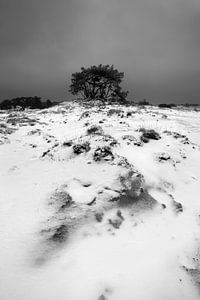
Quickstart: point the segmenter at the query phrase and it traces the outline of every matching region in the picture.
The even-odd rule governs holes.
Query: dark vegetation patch
[[[90,151],[91,147],[90,148],[90,144],[89,142],[85,142],[81,144],[77,144],[73,146],[73,152],[78,155],[78,154],[85,153],[89,151]]]
[[[119,229],[125,219],[124,218],[120,209],[118,209],[115,216],[112,218],[108,219],[109,224],[113,226],[115,229]]]
[[[168,153],[162,152],[164,153],[159,153],[157,156],[157,158],[159,162],[163,162],[167,161],[171,159],[170,155]]]
[[[62,146],[67,147],[71,147],[73,145],[73,141],[71,140],[67,141],[64,141],[62,145]]]
[[[122,223],[122,219],[118,218],[112,218],[114,219],[109,219],[109,224],[113,226],[115,229],[119,229]]]
[[[42,158],[46,156],[48,154],[49,154],[51,150],[49,149],[45,151],[44,151],[42,155]]]
[[[117,216],[122,220],[124,220],[124,218],[122,214],[121,210],[117,210]]]
[[[0,129],[6,129],[7,127],[7,125],[3,123],[0,123]]]
[[[37,121],[38,120],[32,119],[24,115],[20,115],[14,116],[10,115],[12,116],[8,116],[7,120],[7,124],[8,123],[12,125],[17,125],[17,124],[25,126],[25,125],[29,125],[32,126],[36,125]]]
[[[53,102],[50,100],[43,101],[42,102],[41,97],[33,96],[35,97],[20,97],[14,98],[10,100],[3,100],[0,104],[0,109],[5,110],[11,109],[24,110],[25,108],[36,109],[42,109],[51,107],[54,105],[58,104],[58,102]]]
[[[176,104],[172,103],[168,104],[162,103],[163,104],[159,104],[158,107],[161,108],[169,108],[169,109],[177,107],[176,106]]]
[[[177,214],[178,213],[183,212],[183,207],[181,203],[176,201],[173,199],[172,202],[174,208]]]
[[[126,117],[130,117],[136,112],[132,111],[129,111],[126,113]]]
[[[16,128],[11,128],[7,127],[7,125],[3,123],[1,124],[0,125],[0,134],[11,134],[16,131]]]
[[[102,128],[103,127],[94,125],[92,126],[91,127],[87,129],[87,134],[90,135],[103,135],[103,133],[104,133]]]
[[[89,183],[83,183],[83,185],[82,183],[83,187],[89,187],[93,184]]]
[[[180,142],[183,144],[190,144],[190,140],[186,137],[187,138],[185,138]]]
[[[106,161],[110,161],[114,160],[114,156],[112,152],[110,147],[108,146],[104,146],[102,147],[98,147],[95,151],[93,157],[94,160],[97,161],[102,161],[102,160]]]
[[[125,140],[128,145],[132,144],[136,146],[142,146],[142,145],[141,141],[139,141],[132,135],[126,135],[122,136],[122,139]]]
[[[175,139],[179,139],[182,141],[179,141],[183,144],[191,144],[191,143],[187,136],[183,134],[178,133],[178,132],[165,131],[162,133],[166,133],[165,134],[173,136]]]
[[[151,129],[148,129],[142,128],[138,131],[142,132],[142,134],[140,138],[142,142],[147,143],[148,143],[150,139],[154,140],[158,140],[162,138],[161,137],[155,130]]]
[[[0,145],[4,145],[6,143],[10,143],[10,140],[4,135],[5,136],[1,136],[0,139]]]
[[[60,225],[52,229],[51,227],[51,234],[48,239],[50,239],[48,240],[54,242],[58,243],[61,243],[65,241],[66,241],[66,240],[68,236],[68,229],[66,224],[60,224]]]
[[[116,139],[110,135],[109,134],[105,134],[104,136],[103,134],[103,141],[108,142],[111,147],[116,146],[118,143]]]
[[[186,135],[181,134],[177,132],[166,131],[162,132],[168,135],[172,135],[175,139],[186,138],[187,138]]]
[[[103,212],[97,212],[95,215],[95,217],[97,221],[98,222],[102,222],[104,214]]]
[[[35,135],[36,134],[41,135],[42,132],[41,129],[35,129],[30,131],[26,134],[28,135],[32,136],[30,135]]]
[[[89,206],[91,206],[96,203],[97,198],[95,197],[92,199],[93,200],[86,204]]]
[[[200,293],[200,273],[199,266],[198,266],[195,268],[187,268],[186,266],[182,266],[185,271],[191,276],[195,284],[198,288],[198,289]]]
[[[114,108],[110,109],[109,109],[107,113],[107,116],[111,116],[116,115],[121,117],[122,115],[123,117],[123,111],[121,109],[117,109]]]
[[[117,165],[120,166],[124,167],[128,170],[129,168],[129,170],[134,169],[133,165],[127,160],[128,159],[122,156],[118,156],[118,158]]]

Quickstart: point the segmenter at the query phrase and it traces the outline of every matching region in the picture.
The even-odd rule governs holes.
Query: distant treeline
[[[162,108],[172,108],[182,105],[180,106],[191,107],[196,107],[200,105],[196,103],[187,103],[183,104],[167,103],[162,103],[157,105],[159,106],[157,107]],[[146,106],[151,105],[145,98],[144,100],[136,102],[136,104],[142,106]]]
[[[46,100],[42,100],[41,97],[35,96],[31,97],[17,97],[12,99],[6,100],[8,99],[4,100],[0,103],[0,108],[1,110],[14,109],[24,110],[25,108],[36,109],[43,109],[51,107],[61,102],[53,101],[52,101],[48,99]],[[135,101],[130,101],[129,103],[133,104],[131,105],[147,106],[152,105],[146,99],[142,99],[144,100],[133,102]],[[177,104],[171,103],[162,103],[157,106],[160,108],[174,108],[178,105]],[[191,103],[184,103],[186,104],[181,104],[182,106],[189,107],[195,107],[199,106],[199,104]]]
[[[161,108],[172,108],[177,106],[177,105],[173,103],[167,104],[162,103],[162,104],[157,105]],[[190,107],[195,107],[199,106],[199,104],[193,103],[184,103],[186,104],[181,104],[181,106]]]
[[[35,96],[33,97],[19,97],[8,100],[7,99],[2,101],[0,104],[0,109],[4,110],[8,109],[17,108],[24,110],[25,108],[36,109],[41,109],[48,108],[58,103],[59,102],[53,102],[50,100],[49,99],[44,101],[41,100],[41,97]]]

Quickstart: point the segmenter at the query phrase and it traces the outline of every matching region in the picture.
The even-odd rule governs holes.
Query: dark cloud
[[[130,92],[130,96],[134,98],[146,98],[154,102],[170,101],[179,102],[198,102],[200,91],[200,4],[199,0],[112,0],[17,0],[0,0],[0,61],[2,74],[0,83],[1,99],[22,95],[40,95],[51,98],[64,99],[67,94],[67,84],[70,80],[70,74],[83,66],[100,63],[113,64],[126,74],[124,85]]]

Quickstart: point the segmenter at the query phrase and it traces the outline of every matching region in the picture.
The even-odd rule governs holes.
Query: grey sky
[[[106,64],[112,64],[121,71],[125,71],[124,85],[130,92],[129,98],[136,99],[145,98],[155,103],[168,102],[200,102],[200,0],[0,0],[0,62],[1,68],[0,91],[0,100],[7,98],[25,95],[36,95],[55,100],[69,99],[67,92],[71,73],[79,70],[81,66],[88,66],[101,63]]]

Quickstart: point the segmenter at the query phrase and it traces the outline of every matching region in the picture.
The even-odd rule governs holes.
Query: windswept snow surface
[[[46,110],[6,111],[0,113],[0,300],[180,300],[195,300],[200,298],[200,134],[200,111],[177,109],[159,109],[155,107],[132,107],[114,106],[85,107],[76,103],[67,102]],[[144,132],[154,130],[160,137],[143,143],[140,138]]]

